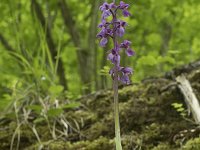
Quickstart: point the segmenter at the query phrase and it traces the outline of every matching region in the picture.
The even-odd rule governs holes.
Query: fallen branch
[[[198,100],[195,95],[189,82],[183,74],[179,76],[176,79],[176,80],[178,84],[178,86],[184,96],[185,100],[186,103],[188,108],[191,112],[196,123],[199,124],[200,124],[200,106]]]

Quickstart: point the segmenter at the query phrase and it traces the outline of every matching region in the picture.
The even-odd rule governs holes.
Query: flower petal
[[[132,56],[136,53],[130,48],[128,48],[126,51],[127,56]]]
[[[130,84],[130,80],[128,75],[127,74],[123,74],[125,75],[122,75],[121,80],[122,83],[126,84]]]
[[[120,1],[120,7],[118,8],[123,9],[127,9],[129,6],[129,4],[127,4],[122,1]]]
[[[111,3],[110,5],[110,9],[115,8],[116,8],[118,7],[114,4],[116,3]]]
[[[123,43],[120,44],[120,48],[126,48],[127,49],[131,44],[131,42],[127,40],[124,40]]]
[[[127,75],[132,74],[133,71],[132,68],[128,67],[122,67],[121,70],[123,74],[129,74]]]
[[[117,34],[120,38],[121,37],[124,35],[125,31],[123,27],[121,25],[120,28],[117,29]]]
[[[108,53],[107,59],[112,61],[114,57],[114,56],[111,52],[109,55]]]
[[[102,47],[106,47],[104,46],[106,45],[108,41],[107,38],[102,38],[100,42],[100,46]]]
[[[123,27],[127,26],[127,23],[124,21],[120,21],[120,25]]]
[[[126,9],[122,11],[124,17],[129,17],[131,15],[128,10],[126,10]]]

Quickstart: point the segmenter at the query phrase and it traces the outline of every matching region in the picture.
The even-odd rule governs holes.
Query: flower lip
[[[120,3],[119,8],[122,9],[128,9],[129,5],[130,4],[127,4],[122,1],[120,1]]]
[[[104,11],[103,10],[102,17],[102,22],[107,22],[104,20],[107,20],[105,19],[111,15],[111,12],[108,10]]]
[[[121,76],[123,77],[120,78],[120,81],[124,84],[130,84],[130,80],[128,75],[125,74]]]
[[[117,28],[116,32],[119,37],[122,37],[124,35],[125,31],[123,27],[121,26],[118,28]]]
[[[129,47],[131,44],[131,42],[127,40],[125,40],[120,44],[120,48],[127,48],[125,49],[129,48]]]
[[[113,55],[117,54],[116,50],[114,49],[112,49],[111,52]]]
[[[112,63],[117,65],[118,67],[120,64],[120,56],[121,55],[117,54],[110,53],[109,55],[108,53],[107,59],[111,61]]]
[[[121,67],[121,69],[120,69],[123,74],[132,74],[133,72],[132,68],[128,67]]]
[[[96,37],[99,38],[104,38],[102,37],[107,38],[108,36],[112,37],[113,32],[112,31],[109,27],[105,28],[107,27],[102,27],[102,30],[98,33]]]
[[[106,43],[107,45],[108,39],[106,38],[102,38],[100,42],[100,46],[103,47],[105,47]]]
[[[102,27],[108,28],[111,23],[109,22],[103,22],[98,25],[99,28],[104,28]]]
[[[117,6],[113,3],[110,4],[110,9],[117,8]]]
[[[130,48],[128,48],[126,51],[127,56],[132,56],[136,53]]]
[[[131,15],[128,10],[123,10],[123,12],[122,12],[124,17],[129,17]]]
[[[104,2],[99,8],[102,12],[116,8],[118,7],[114,4],[116,3],[111,3],[109,4],[106,2]]]
[[[116,26],[123,26],[123,27],[127,25],[127,23],[126,22],[121,20],[117,20],[115,23],[118,25]]]
[[[120,21],[120,25],[123,27],[127,25],[128,24],[124,21]]]
[[[98,8],[102,11],[104,11],[109,9],[109,4],[106,2],[105,2]]]

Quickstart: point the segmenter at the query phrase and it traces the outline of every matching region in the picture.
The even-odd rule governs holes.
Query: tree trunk
[[[65,24],[68,29],[69,33],[74,44],[77,50],[76,50],[79,67],[80,75],[83,86],[88,87],[84,89],[84,93],[90,93],[91,89],[91,72],[90,74],[92,67],[91,69],[91,64],[95,62],[91,62],[88,58],[90,58],[90,50],[86,48],[83,48],[82,45],[78,29],[76,27],[76,23],[71,14],[71,12],[67,3],[65,0],[59,0],[59,2],[58,3],[61,10],[62,16]]]
[[[67,90],[68,88],[67,84],[67,80],[65,76],[65,71],[62,60],[58,58],[55,57],[57,57],[57,52],[56,47],[53,40],[51,32],[51,30],[48,25],[48,23],[47,23],[43,14],[40,6],[36,0],[32,0],[32,6],[34,11],[35,9],[35,13],[42,27],[45,34],[46,40],[49,50],[50,50],[52,59],[55,64],[56,60],[57,59],[59,59],[58,65],[58,69],[57,71],[59,78],[60,81],[59,81],[62,86],[63,84],[64,89]]]
[[[91,9],[91,18],[89,30],[88,29],[89,34],[88,39],[88,50],[90,51],[89,60],[89,62],[88,60],[91,70],[91,77],[93,74],[94,78],[95,84],[95,89],[97,90],[99,86],[97,75],[97,68],[98,70],[97,61],[97,46],[95,41],[97,32],[98,18],[98,10],[100,2],[95,0],[96,1],[93,1]]]
[[[165,56],[167,52],[169,46],[169,42],[171,37],[172,32],[172,28],[171,25],[165,23],[163,26],[162,35],[162,44],[160,48],[160,54],[161,56]]]

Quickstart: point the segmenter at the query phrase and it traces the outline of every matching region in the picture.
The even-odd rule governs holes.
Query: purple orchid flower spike
[[[111,61],[115,68],[116,66],[119,68],[120,66],[120,51],[121,49],[125,50],[125,52],[129,57],[134,55],[135,53],[131,48],[131,43],[129,40],[125,40],[120,44],[118,44],[117,37],[122,37],[125,33],[125,28],[127,25],[127,23],[126,22],[122,20],[118,20],[117,16],[117,12],[120,11],[122,11],[123,16],[126,17],[130,16],[130,14],[128,10],[129,6],[129,5],[122,1],[120,1],[119,5],[117,5],[114,3],[110,3],[110,4],[106,2],[104,3],[100,6],[100,10],[102,11],[102,20],[98,27],[102,29],[101,30],[97,35],[97,36],[100,40],[100,45],[101,47],[105,47],[108,42],[109,37],[110,38],[113,40],[114,46],[114,47],[110,52],[107,57],[107,59]],[[130,80],[128,80],[130,74],[123,74],[123,72],[119,69],[117,69],[116,68],[115,73],[116,73],[118,77],[117,77],[121,82],[126,84],[130,84]],[[108,21],[107,17],[111,17],[112,15],[112,20],[110,21]],[[121,77],[119,76],[122,75]],[[126,78],[126,83],[125,81]]]
[[[111,38],[113,42],[114,47],[108,53],[107,59],[110,60],[114,67],[110,69],[109,73],[111,76],[113,80],[114,100],[114,104],[115,124],[116,150],[122,150],[120,134],[119,116],[118,99],[118,84],[119,80],[122,84],[130,84],[131,82],[129,77],[133,72],[132,68],[128,67],[121,67],[120,64],[120,53],[123,49],[127,55],[128,56],[132,56],[136,53],[131,49],[131,43],[129,40],[125,40],[120,44],[119,40],[125,33],[125,26],[126,28],[127,24],[125,21],[117,19],[118,15],[117,16],[118,11],[122,11],[122,15],[125,17],[131,16],[128,10],[129,6],[129,4],[127,4],[122,1],[119,1],[121,2],[117,5],[114,3],[110,3],[110,4],[106,2],[104,3],[100,6],[100,10],[102,11],[101,22],[98,27],[102,30],[97,34],[97,38],[101,39],[100,40],[100,45],[101,47],[105,47],[108,42],[108,39]],[[112,17],[111,20],[107,18]]]

